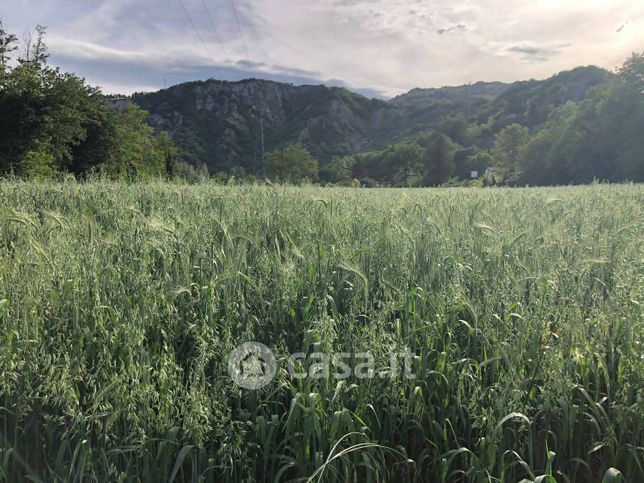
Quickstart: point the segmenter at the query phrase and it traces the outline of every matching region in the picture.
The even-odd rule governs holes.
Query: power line
[[[231,60],[227,50],[223,42],[215,23],[208,6],[206,0],[202,0],[203,5],[207,13],[210,23],[215,34],[216,38],[222,49],[225,55],[228,62],[231,63]]]
[[[246,40],[242,30],[237,11],[236,5],[234,0],[230,0],[234,15],[235,20],[241,37],[242,39],[246,55],[246,60],[250,63],[250,59],[247,46]]]
[[[185,5],[183,0],[178,0],[182,7],[186,15],[188,20],[192,26],[195,32],[205,49],[213,64],[217,64],[216,63],[213,56],[211,52],[200,33],[197,27]]]
[[[263,102],[259,99],[262,105],[259,109],[260,118],[259,116],[260,138],[262,155],[260,168],[262,177],[266,176],[265,175],[264,171],[266,159],[265,148],[264,123],[264,111],[270,114],[270,110],[266,107]],[[241,26],[236,5],[234,0],[230,0],[231,5],[238,30],[243,43],[246,59],[249,64],[251,63],[246,39]],[[255,130],[255,147],[257,140],[257,133]],[[253,110],[257,110],[257,108],[254,104],[251,109]],[[251,116],[256,119],[256,116],[251,112]]]

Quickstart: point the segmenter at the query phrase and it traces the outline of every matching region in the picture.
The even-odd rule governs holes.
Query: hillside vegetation
[[[253,168],[244,164],[255,159],[257,169],[261,166],[260,113],[263,118],[265,146],[269,150],[291,143],[302,142],[323,164],[336,155],[346,155],[381,148],[407,137],[433,129],[440,130],[447,127],[448,121],[466,123],[491,124],[482,147],[490,147],[494,132],[515,121],[534,128],[543,123],[551,109],[567,102],[583,100],[590,88],[607,82],[612,76],[607,72],[591,66],[564,73],[545,81],[518,82],[513,84],[487,83],[437,89],[415,89],[388,102],[364,97],[343,88],[321,86],[299,86],[255,79],[232,82],[212,80],[187,83],[154,93],[134,95],[133,101],[153,114],[153,122],[160,128],[172,133],[186,155],[194,161],[212,162],[212,170],[227,169],[237,165]],[[453,127],[449,133],[465,141]]]
[[[135,94],[131,99],[108,99],[80,78],[49,65],[44,26],[27,36],[19,54],[17,37],[5,31],[0,21],[0,176],[14,175],[25,178],[61,177],[68,172],[82,179],[97,173],[113,178],[179,177],[192,182],[213,176],[221,180],[252,182],[268,178],[273,182],[300,183],[304,181],[332,184],[372,186],[503,185],[552,185],[587,183],[595,180],[644,182],[644,136],[644,53],[633,54],[615,74],[595,67],[581,67],[541,81],[532,80],[505,84],[497,82],[433,89],[416,89],[388,101],[369,99],[341,88],[318,86],[296,86],[255,79],[233,82],[212,80],[186,83],[154,93]]]
[[[0,182],[0,480],[11,481],[351,481],[597,481],[638,480],[643,473],[644,363],[642,356],[644,281],[644,187],[637,185],[478,190],[453,189],[383,190],[153,184]],[[288,354],[371,352],[376,377],[337,379],[334,370],[321,377],[293,378],[285,368]],[[257,391],[236,387],[226,371],[228,355],[239,343],[259,340],[273,350],[280,366],[275,379]],[[412,378],[392,375],[391,355],[407,347],[411,353]]]
[[[489,166],[500,169],[492,183],[519,184],[555,184],[584,183],[597,179],[617,181],[644,181],[644,163],[641,131],[644,126],[644,55],[631,56],[615,75],[595,67],[581,67],[541,81],[532,80],[512,83],[478,83],[466,86],[435,89],[415,89],[390,101],[370,100],[344,89],[321,86],[297,86],[253,79],[238,82],[208,81],[184,84],[154,93],[134,95],[133,101],[152,113],[152,123],[158,129],[170,132],[181,150],[182,158],[197,165],[205,162],[211,173],[263,176],[262,133],[266,152],[299,142],[320,161],[320,180],[348,184],[356,177],[367,184],[403,185],[440,185],[453,179],[468,180],[474,170],[480,176]]]

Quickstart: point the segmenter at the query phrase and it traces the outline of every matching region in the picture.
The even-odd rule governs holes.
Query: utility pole
[[[264,124],[263,115],[264,111],[270,113],[269,109],[265,107],[258,107],[253,105],[251,110],[251,115],[254,119],[258,119],[252,111],[259,111],[259,122],[260,132],[261,154],[261,174],[262,178],[265,177],[264,167],[266,158],[265,151],[265,147]]]
[[[262,177],[265,177],[264,169],[265,163],[265,148],[264,139],[263,118],[263,109],[260,109],[260,128],[261,150],[262,154],[261,163]]]

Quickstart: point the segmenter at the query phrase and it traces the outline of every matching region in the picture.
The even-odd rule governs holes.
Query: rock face
[[[435,89],[416,89],[387,101],[370,99],[342,88],[319,86],[299,86],[257,79],[230,82],[214,80],[181,84],[155,93],[134,95],[133,101],[151,113],[151,122],[157,129],[169,132],[181,149],[182,157],[189,162],[207,164],[211,173],[242,166],[249,173],[259,173],[262,161],[262,138],[265,152],[293,142],[302,142],[323,165],[334,156],[381,148],[388,144],[436,127],[446,120],[456,116],[466,117],[469,122],[481,124],[491,120],[500,125],[507,119],[532,127],[542,122],[552,108],[569,100],[578,101],[584,97],[589,88],[607,80],[609,73],[600,69],[589,67],[562,73],[544,81],[531,81],[508,84],[493,82]]]
[[[130,104],[132,104],[132,100],[127,97],[108,97],[108,104],[120,112],[125,112]]]
[[[212,172],[242,166],[249,172],[257,171],[261,165],[262,131],[265,151],[293,142],[303,142],[323,163],[335,154],[343,154],[361,150],[367,145],[374,111],[388,108],[386,102],[368,99],[343,89],[320,86],[298,86],[255,79],[237,82],[209,81],[187,83],[154,93],[136,95],[134,101],[151,113],[151,122],[157,129],[168,131],[181,148],[185,159],[194,162],[206,162]]]

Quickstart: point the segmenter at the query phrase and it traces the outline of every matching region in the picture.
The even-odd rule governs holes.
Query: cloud
[[[363,88],[352,86],[341,80],[335,79],[326,79],[322,73],[277,65],[241,60],[231,64],[223,63],[213,64],[199,55],[187,56],[167,55],[163,57],[144,53],[113,49],[89,43],[55,38],[51,43],[56,52],[52,57],[52,61],[70,71],[82,73],[91,85],[99,85],[110,93],[128,94],[134,92],[151,91],[189,81],[212,79],[235,81],[251,78],[260,78],[298,85],[315,85],[323,83],[330,86],[346,87],[369,97],[385,98],[385,94],[375,89]]]
[[[438,29],[437,32],[440,35],[453,31],[463,31],[467,30],[467,27],[463,24],[456,24],[458,25],[450,26],[452,27]]]
[[[525,60],[543,62],[548,60],[552,57],[560,54],[563,48],[570,46],[570,44],[561,44],[553,47],[542,47],[523,45],[517,45],[509,47],[508,51],[515,53],[521,54],[521,58]]]
[[[84,41],[68,39],[64,37],[54,37],[47,40],[49,48],[55,52],[55,56],[74,58],[78,60],[101,60],[107,62],[116,61],[153,62],[157,57],[141,52],[124,50],[112,48]]]
[[[243,77],[261,77],[295,83],[327,83],[360,89],[365,93],[392,96],[416,87],[433,87],[485,80],[511,81],[519,79],[542,78],[577,65],[595,64],[614,69],[632,52],[644,47],[644,4],[637,0],[391,0],[236,0],[241,35],[229,0],[184,0],[188,16],[179,1],[137,0],[15,0],[8,11],[0,11],[8,27],[16,33],[40,23],[49,26],[49,43],[53,62],[79,73],[99,85],[126,93],[133,89],[162,87],[170,82],[220,76],[231,81]],[[628,28],[619,28],[629,18]]]

